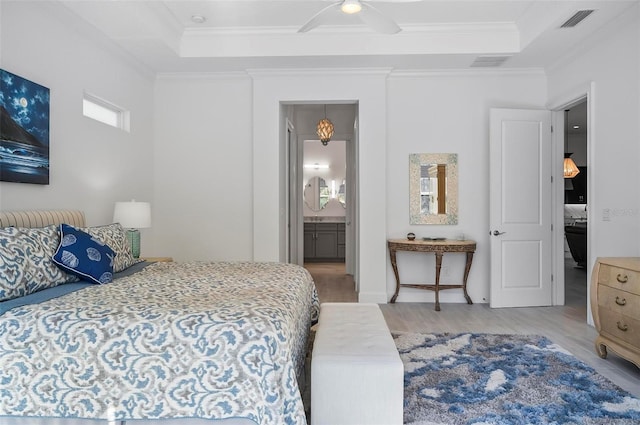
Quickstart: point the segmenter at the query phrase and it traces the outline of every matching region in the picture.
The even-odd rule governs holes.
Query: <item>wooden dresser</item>
[[[591,306],[596,328],[599,334],[595,342],[596,350],[600,357],[606,358],[609,349],[640,367],[640,257],[612,257],[608,258],[598,258],[592,274],[591,291]]]

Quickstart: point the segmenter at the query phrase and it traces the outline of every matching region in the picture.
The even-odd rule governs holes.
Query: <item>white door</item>
[[[552,256],[551,203],[552,199],[551,134],[551,112],[543,110],[491,109],[490,114],[490,278],[490,307],[503,307],[547,306],[552,304]]]

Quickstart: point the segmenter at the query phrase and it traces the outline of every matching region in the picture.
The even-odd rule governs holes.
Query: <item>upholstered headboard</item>
[[[78,227],[85,227],[85,217],[84,212],[77,210],[24,210],[22,211],[0,211],[0,228],[12,226],[33,228],[38,227],[43,227],[54,224],[66,223]]]

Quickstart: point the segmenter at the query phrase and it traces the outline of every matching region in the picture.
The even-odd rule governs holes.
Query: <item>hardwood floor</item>
[[[435,312],[433,303],[409,303],[381,304],[380,306],[391,332],[428,332],[439,333],[444,332],[457,333],[462,332],[536,334],[545,336],[566,349],[618,385],[636,396],[640,398],[640,368],[610,352],[607,359],[602,359],[596,354],[593,342],[596,336],[596,330],[587,324],[586,296],[588,285],[586,281],[586,270],[574,268],[570,261],[565,265],[566,305],[553,307],[492,309],[486,304],[442,304],[442,311]],[[323,263],[321,264],[304,264],[315,280],[321,302],[356,302],[357,297],[352,276],[345,274],[344,263]]]

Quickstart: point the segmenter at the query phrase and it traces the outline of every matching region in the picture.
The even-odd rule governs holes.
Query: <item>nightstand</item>
[[[591,305],[595,326],[599,334],[595,342],[597,354],[602,358],[607,358],[607,348],[640,367],[640,257],[613,257],[605,258],[599,257],[592,272],[591,293]]]
[[[172,262],[174,258],[170,257],[139,257],[143,260],[149,262]]]

